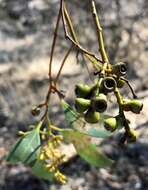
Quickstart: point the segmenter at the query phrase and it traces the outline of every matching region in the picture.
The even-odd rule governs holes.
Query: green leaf
[[[68,103],[63,100],[61,101],[61,105],[63,109],[65,116],[66,119],[69,125],[69,126],[73,128],[75,123],[80,117],[80,116]]]
[[[108,158],[103,154],[99,151],[97,149],[94,145],[95,144],[91,144],[88,137],[85,135],[77,131],[72,130],[68,129],[70,130],[66,129],[68,130],[63,130],[62,133],[64,137],[64,139],[70,143],[70,141],[74,145],[77,152],[80,156],[81,157],[86,161],[91,164],[98,167],[105,167],[110,166],[113,162],[112,160]]]
[[[54,174],[46,169],[44,165],[44,161],[39,160],[38,159],[32,167],[32,173],[36,176],[42,179],[49,180],[49,181],[53,180],[54,176]]]
[[[41,123],[40,123],[31,131],[30,131],[25,135],[17,141],[17,142],[12,148],[6,159],[11,163],[16,164],[14,163],[20,162],[18,161],[25,163],[23,164],[28,164],[28,165],[36,159],[39,153],[40,141],[39,126],[40,128]]]
[[[104,127],[104,119],[111,117],[108,115],[101,114],[101,115],[100,119],[101,118],[98,124],[94,127],[88,127],[88,129],[86,133],[87,135],[98,138],[105,138],[110,136],[114,134],[113,133],[109,131],[107,131]]]
[[[87,135],[98,138],[103,138],[108,137],[112,135],[112,133],[104,129],[102,129],[90,128],[86,133]]]

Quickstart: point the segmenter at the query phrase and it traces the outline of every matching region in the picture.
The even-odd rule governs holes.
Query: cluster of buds
[[[64,161],[65,155],[60,151],[59,147],[63,139],[62,136],[58,135],[55,135],[50,138],[44,146],[42,146],[40,153],[39,159],[45,162],[45,167],[49,172],[53,173],[54,176],[56,180],[64,184],[67,180],[66,176],[61,173],[58,168]]]
[[[139,114],[142,109],[143,105],[141,101],[137,100],[134,92],[126,79],[124,78],[127,72],[127,68],[125,63],[121,62],[118,63],[114,65],[112,65],[108,64],[106,68],[104,68],[98,73],[99,75],[97,83],[92,86],[87,85],[81,83],[76,85],[75,90],[76,97],[75,102],[75,107],[78,113],[79,112],[83,116],[86,122],[91,123],[97,123],[100,119],[100,113],[102,113],[106,111],[108,103],[107,96],[109,93],[113,93],[116,95],[117,101],[119,108],[119,115],[118,115],[114,117],[110,117],[104,120],[104,128],[112,132],[114,131],[120,126],[124,127],[126,132],[124,136],[125,140],[129,140],[129,142],[132,142],[136,140],[136,134],[129,126],[129,121],[125,118],[124,111],[130,111],[134,113]],[[127,83],[132,91],[133,95],[133,99],[126,99],[122,97],[119,91],[119,89],[124,87],[125,83]]]

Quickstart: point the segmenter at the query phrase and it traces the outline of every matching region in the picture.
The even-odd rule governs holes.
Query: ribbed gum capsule
[[[83,98],[76,98],[75,101],[75,107],[78,112],[81,113],[85,112],[90,106],[91,105],[91,101]]]
[[[77,97],[89,99],[95,94],[97,88],[97,84],[92,85],[94,86],[90,86],[83,84],[77,84],[75,88],[75,93]]]
[[[100,87],[101,91],[103,91],[105,93],[109,93],[114,91],[117,85],[115,79],[112,77],[105,77],[102,81]]]
[[[91,109],[90,109],[85,113],[84,117],[85,121],[89,123],[97,123],[100,119],[100,114],[99,113],[94,111]]]
[[[135,99],[130,99],[132,100],[125,99],[127,100],[123,100],[123,110],[126,111],[132,111],[134,113],[139,114],[143,107],[143,103],[139,100]]]
[[[107,108],[107,99],[106,95],[105,95],[102,93],[100,93],[100,94],[92,99],[91,103],[94,110],[101,113],[105,111]]]
[[[90,92],[91,91],[91,87],[85,84],[79,83],[81,84],[77,84],[75,87],[75,93],[77,97],[85,98]]]
[[[121,76],[125,76],[127,72],[127,68],[125,63],[121,62],[118,63],[112,66],[113,74],[114,74],[120,77]]]
[[[117,129],[118,125],[118,122],[116,118],[114,117],[110,117],[112,118],[108,118],[104,120],[104,127],[105,129],[110,131],[113,132]]]

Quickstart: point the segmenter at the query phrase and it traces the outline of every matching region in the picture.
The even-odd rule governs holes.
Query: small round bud
[[[107,108],[107,100],[106,95],[105,95],[101,93],[99,95],[93,98],[91,103],[94,110],[101,113],[102,112],[104,112]]]
[[[114,91],[117,85],[115,79],[112,77],[105,77],[102,81],[100,86],[101,90],[105,93],[109,93]]]
[[[113,132],[117,129],[118,125],[117,119],[113,117],[111,118],[105,119],[104,122],[104,127],[105,129],[110,131]]]
[[[31,112],[33,116],[38,116],[40,113],[40,108],[36,106],[32,108]]]
[[[81,113],[85,112],[90,106],[91,105],[91,101],[83,98],[76,98],[75,101],[75,107],[78,112]]]
[[[100,114],[99,113],[94,111],[91,109],[90,109],[85,113],[84,117],[85,121],[89,123],[97,123],[98,122],[100,118]]]
[[[112,66],[113,73],[118,76],[120,77],[121,76],[125,76],[127,72],[127,68],[125,63],[121,62],[118,63]]]

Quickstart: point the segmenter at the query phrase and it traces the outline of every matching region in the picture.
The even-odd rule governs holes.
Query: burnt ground
[[[112,137],[101,142],[100,146],[109,156],[115,160],[115,164],[111,168],[103,169],[97,169],[90,166],[77,156],[61,167],[69,177],[68,183],[64,186],[54,183],[50,183],[41,180],[32,175],[30,169],[20,164],[14,166],[10,165],[3,160],[3,156],[7,153],[11,145],[16,141],[18,130],[26,130],[28,124],[32,123],[36,120],[31,116],[30,111],[31,107],[43,101],[47,91],[48,79],[47,79],[49,56],[53,31],[59,5],[59,1],[53,0],[0,0],[0,99],[0,190],[44,190],[48,189],[55,190],[95,190],[99,189],[104,190],[148,190],[148,143],[147,136],[148,132],[147,128],[148,124],[148,49],[148,0],[140,0],[128,1],[108,0],[104,1],[96,0],[102,25],[104,29],[105,39],[108,52],[112,63],[119,60],[127,61],[128,67],[128,77],[139,98],[144,102],[144,109],[140,115],[136,115],[129,113],[127,115],[131,122],[131,126],[137,129],[140,135],[136,143],[128,145],[122,148],[117,145],[117,137]],[[93,30],[93,23],[89,14],[90,8],[87,2],[74,0],[69,3],[68,7],[81,42],[87,48],[94,52],[97,52],[97,46],[95,33]],[[62,90],[66,91],[66,96],[69,101],[73,101],[74,92],[70,90],[78,81],[83,81],[90,82],[88,74],[83,66],[76,64],[76,60],[73,52],[64,68],[60,82]],[[58,39],[54,63],[53,73],[56,73],[63,55],[68,46],[64,39],[64,35],[61,27],[58,35]],[[50,113],[53,119],[59,118],[56,124],[63,124],[63,116],[58,107],[57,100],[53,97],[53,108]],[[126,97],[130,97],[131,94],[127,88],[123,92]]]

